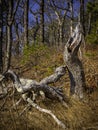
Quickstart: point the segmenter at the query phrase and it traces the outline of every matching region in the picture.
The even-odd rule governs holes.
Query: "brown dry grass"
[[[83,61],[86,78],[86,82],[88,87],[92,88],[93,92],[91,93],[89,92],[87,93],[84,101],[80,101],[76,100],[71,97],[68,104],[69,108],[67,109],[60,103],[56,101],[53,101],[46,99],[42,101],[40,99],[38,102],[39,105],[44,108],[49,109],[67,126],[68,130],[98,130],[98,79],[98,52],[94,49],[89,48],[86,52]],[[27,104],[22,101],[22,102],[17,108],[13,109],[11,107],[13,104],[13,98],[8,98],[5,105],[3,109],[0,110],[0,130],[62,130],[54,121],[51,117],[38,111],[34,108],[31,108],[25,112],[24,112],[22,116],[18,117],[18,115],[23,109],[26,105]],[[18,69],[13,69],[22,76],[26,78],[30,78],[40,80],[45,77],[51,74],[52,74],[55,69],[55,67],[64,64],[63,61],[62,54],[62,50],[57,50],[53,48],[50,49],[50,55],[52,55],[48,58],[44,56],[41,58],[41,62],[39,61],[35,67],[31,63],[26,65],[20,64],[22,63],[14,59],[13,60],[13,66],[16,65],[16,67],[22,67]],[[60,81],[53,85],[58,86],[62,86],[64,93],[65,93],[69,96],[69,87],[70,87],[68,75],[67,73]],[[16,94],[15,98],[15,102],[19,99],[19,95],[17,96]],[[0,106],[3,102],[4,101],[0,101]]]

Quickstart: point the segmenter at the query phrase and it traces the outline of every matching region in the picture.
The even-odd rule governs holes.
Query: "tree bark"
[[[12,40],[12,19],[13,5],[13,0],[12,0],[8,2],[9,8],[8,12],[7,25],[7,47],[6,51],[5,64],[5,71],[9,69],[11,60],[11,54]]]
[[[14,1],[13,0],[9,0],[8,3],[8,10],[7,21],[6,25],[7,23],[7,42],[6,53],[5,60],[4,71],[7,71],[10,67],[11,59],[11,55],[12,41],[12,26],[15,15],[19,4],[20,0],[19,0],[16,2],[16,6],[14,10]]]
[[[67,66],[69,74],[71,87],[70,86],[70,90],[71,94],[81,99],[82,97],[83,99],[83,93],[86,85],[85,84],[85,77],[82,63],[79,58],[78,55],[78,51],[82,41],[82,28],[80,22],[76,27],[72,35],[69,39],[65,46],[64,55],[64,60]]]
[[[88,27],[87,34],[90,34],[91,30],[91,21],[92,15],[93,14],[89,13],[88,23]]]
[[[80,22],[82,26],[83,30],[83,34],[85,38],[85,25],[84,12],[85,8],[84,10],[84,0],[80,0]]]
[[[44,32],[45,34],[44,29],[44,0],[41,0],[40,7],[40,13],[41,11],[40,16],[40,26],[41,32],[40,30],[41,34],[41,42],[44,43],[44,34],[45,36]]]
[[[70,18],[71,16],[70,25],[70,35],[72,35],[73,31],[73,0],[70,0],[70,4],[69,2],[70,8],[70,14],[71,12]]]
[[[3,5],[2,4],[2,0],[0,0],[0,73],[2,73],[3,69],[3,65],[2,52],[2,40],[3,34],[2,36],[3,30],[3,15],[2,17],[3,13],[2,7]]]
[[[28,18],[29,4],[29,0],[27,0],[25,1],[24,12],[24,41],[25,45],[29,46],[27,45],[29,44],[28,37]]]
[[[19,49],[19,34],[18,27],[19,29],[18,24],[19,23],[14,22],[14,26],[16,35],[16,44],[15,47],[16,53],[18,56],[20,52]]]

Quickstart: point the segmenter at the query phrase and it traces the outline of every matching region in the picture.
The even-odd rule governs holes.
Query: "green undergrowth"
[[[96,56],[96,53],[91,52],[93,53],[89,52],[88,52],[84,54],[86,55],[86,56],[90,58],[92,58]]]
[[[35,63],[36,62],[41,59],[39,58],[44,56],[45,55],[48,59],[49,57],[49,49],[46,45],[42,45],[36,44],[34,45],[25,46],[23,52],[22,62],[23,64],[26,63],[30,62],[31,60],[35,60],[33,62]]]
[[[50,75],[54,72],[55,68],[64,64],[62,50],[58,48],[46,46],[47,45],[37,45],[33,46],[34,45],[27,47],[27,45],[24,49],[23,58],[22,56],[20,63],[19,61],[19,66],[26,66],[28,69],[29,67],[28,72],[30,69],[30,72],[28,75],[26,70],[25,73],[23,73],[24,76],[26,72],[26,75],[28,78],[32,75],[31,74],[32,71],[33,77],[34,78],[40,79]],[[33,76],[35,75],[37,75],[37,76]]]

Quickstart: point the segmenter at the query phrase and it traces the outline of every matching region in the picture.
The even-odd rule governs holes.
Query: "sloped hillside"
[[[65,125],[67,130],[98,130],[98,77],[98,53],[97,49],[91,49],[91,46],[90,48],[86,50],[84,55],[83,57],[83,61],[86,79],[86,81],[88,89],[85,95],[85,99],[83,101],[79,101],[72,98],[69,94],[69,90],[70,84],[67,71],[65,76],[60,79],[61,80],[56,83],[51,85],[56,86],[62,87],[63,90],[66,95],[68,95],[69,99],[68,104],[68,109],[59,102],[46,99],[42,99],[42,97],[38,97],[38,100],[36,100],[36,103],[40,105],[43,109],[44,108],[51,110]],[[9,94],[4,100],[0,100],[0,130],[53,130],[62,130],[50,116],[46,114],[40,112],[34,108],[32,107],[27,107],[27,103],[22,100],[16,107],[15,104],[20,99],[20,95],[16,93],[14,95],[13,93],[15,90],[9,87]],[[12,69],[18,73],[20,77],[23,77],[33,79],[39,81],[45,77],[51,75],[54,71],[56,67],[64,64],[63,59],[63,50],[58,48],[52,47],[54,48],[48,47],[44,51],[38,52],[40,51],[36,49],[33,53],[29,55],[25,53],[23,58],[19,57],[15,58],[13,58],[12,63]],[[21,59],[19,62],[19,58]]]

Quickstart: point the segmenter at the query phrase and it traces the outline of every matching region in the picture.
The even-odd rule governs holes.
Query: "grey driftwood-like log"
[[[22,93],[26,93],[30,91],[34,91],[35,93],[41,91],[43,91],[44,92],[46,97],[52,99],[56,99],[60,101],[64,101],[65,99],[65,97],[61,88],[55,87],[51,87],[48,85],[47,84],[54,82],[55,82],[60,79],[60,77],[64,75],[65,73],[66,67],[62,66],[60,67],[58,67],[53,75],[50,76],[42,80],[40,81],[42,82],[38,82],[34,80],[30,79],[22,79],[20,78],[19,80],[19,78],[13,71],[9,70],[6,72],[5,76],[9,77],[10,76],[13,81],[14,84],[16,89],[17,89],[18,92],[24,94]]]
[[[57,68],[56,69],[53,75],[49,75],[51,76],[45,78],[40,81],[40,84],[47,84],[48,86],[48,84],[57,82],[64,74],[65,76],[66,70],[67,67],[65,66],[61,66]]]
[[[86,84],[85,86],[85,78],[84,71],[82,63],[79,58],[78,55],[78,51],[80,46],[82,42],[82,28],[80,22],[76,27],[72,35],[69,39],[65,46],[64,55],[64,60],[67,66],[69,74],[71,86],[70,88],[71,94],[74,94],[74,96],[79,98],[83,98],[83,92],[85,88]]]
[[[48,114],[56,121],[58,125],[65,129],[65,124],[64,124],[49,110],[42,108],[37,104],[34,101],[32,97],[31,99],[31,94],[34,94],[31,92],[38,93],[41,91],[43,91],[45,93],[45,97],[46,97],[53,100],[55,99],[61,101],[67,108],[66,102],[65,104],[66,99],[61,88],[55,87],[50,87],[48,84],[56,82],[64,75],[65,75],[66,71],[66,66],[61,66],[59,67],[55,70],[54,74],[50,76],[43,79],[39,82],[36,81],[31,79],[27,79],[19,78],[17,74],[14,72],[10,70],[9,70],[3,75],[5,79],[6,78],[10,77],[12,79],[15,89],[16,87],[17,92],[19,92],[22,96],[22,98],[26,101],[32,106],[39,110],[40,111]]]

